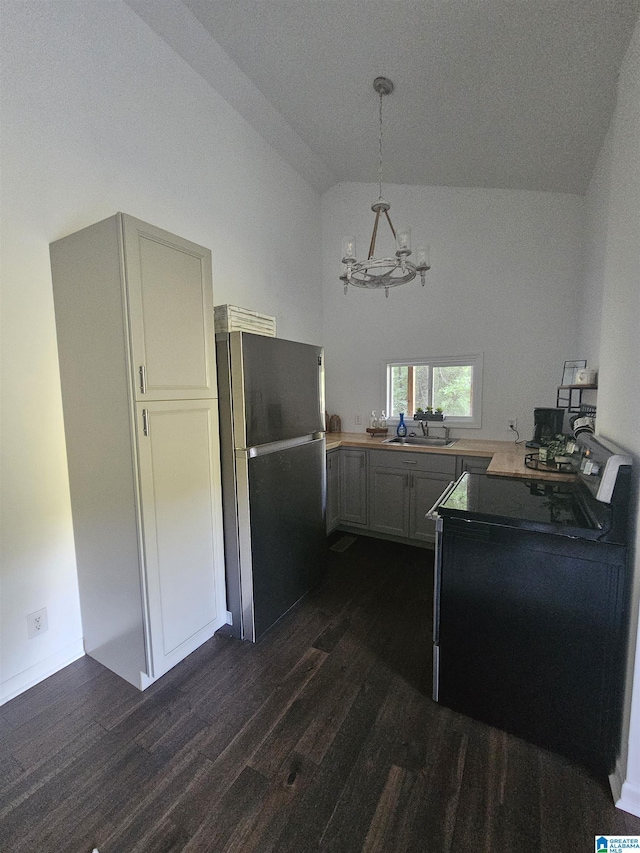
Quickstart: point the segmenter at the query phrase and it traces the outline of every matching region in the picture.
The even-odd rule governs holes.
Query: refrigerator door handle
[[[246,448],[249,458],[254,458],[285,450],[305,444],[324,440],[324,433],[314,433],[307,435],[301,436],[294,438],[271,442],[267,444]]]

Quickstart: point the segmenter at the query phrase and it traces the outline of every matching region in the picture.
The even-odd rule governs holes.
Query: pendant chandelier
[[[392,81],[384,77],[377,77],[372,84],[379,97],[379,157],[378,162],[379,198],[371,207],[375,217],[367,261],[356,261],[356,243],[354,235],[343,238],[342,253],[342,263],[344,267],[339,279],[344,282],[344,293],[347,294],[349,285],[372,289],[384,288],[386,298],[389,294],[389,289],[412,281],[420,273],[422,287],[425,285],[425,274],[430,268],[428,248],[417,248],[415,264],[407,259],[411,253],[411,228],[395,229],[389,215],[390,205],[382,198],[382,107],[383,97],[392,93],[394,87]],[[381,258],[374,257],[377,233],[381,214],[385,216],[394,238],[396,247],[395,257]]]

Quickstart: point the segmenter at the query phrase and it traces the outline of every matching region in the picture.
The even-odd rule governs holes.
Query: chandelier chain
[[[378,166],[379,188],[379,200],[382,200],[382,167],[383,163],[382,148],[382,141],[383,121],[382,112],[383,94],[381,91],[379,94],[379,161]]]

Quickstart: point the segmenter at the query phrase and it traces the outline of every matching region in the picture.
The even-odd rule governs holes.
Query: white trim
[[[0,684],[0,705],[4,704],[85,655],[82,637],[57,652],[5,681]]]
[[[615,803],[616,807],[640,818],[640,785],[627,781],[623,783],[620,797]]]
[[[443,426],[459,429],[464,428],[479,429],[482,425],[483,369],[484,353],[481,352],[454,355],[421,355],[417,357],[405,357],[385,358],[381,364],[381,408],[387,412],[387,419],[390,426],[398,423],[398,416],[389,416],[388,404],[390,399],[388,366],[401,365],[417,365],[442,366],[471,365],[473,369],[474,413],[472,417],[446,417]],[[404,422],[413,423],[413,419],[407,415]],[[434,427],[438,426],[441,422],[433,422]]]

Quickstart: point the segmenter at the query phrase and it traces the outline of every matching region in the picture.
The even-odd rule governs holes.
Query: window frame
[[[385,359],[382,363],[382,389],[381,398],[384,402],[384,410],[389,413],[391,398],[391,372],[388,368],[398,366],[429,366],[429,395],[433,394],[433,367],[470,366],[472,370],[472,415],[468,417],[460,416],[446,416],[443,426],[459,428],[482,428],[483,363],[483,352],[467,354],[443,356],[421,356],[417,358],[394,358]],[[399,420],[397,415],[393,416],[389,415],[387,419],[389,424],[397,424]],[[404,419],[412,421],[414,412],[407,412]]]

